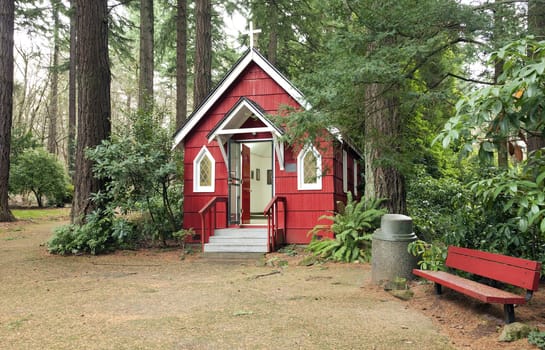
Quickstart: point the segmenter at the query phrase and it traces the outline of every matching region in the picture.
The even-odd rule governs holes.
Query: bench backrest
[[[502,282],[515,286],[534,291],[538,289],[540,276],[541,266],[540,262],[486,252],[465,248],[449,246],[446,262],[446,266]]]

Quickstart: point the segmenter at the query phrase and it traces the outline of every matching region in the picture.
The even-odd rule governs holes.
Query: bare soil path
[[[274,256],[288,262],[288,267],[260,266],[254,260],[217,263],[195,255],[182,260],[178,250],[123,251],[112,255],[60,257],[48,254],[44,246],[54,227],[61,225],[64,221],[41,221],[33,223],[0,224],[0,348],[5,349],[395,349],[479,349],[474,344],[488,348],[509,349],[534,348],[524,341],[506,345],[495,342],[497,334],[475,333],[467,338],[463,334],[448,332],[449,314],[438,317],[433,313],[452,312],[426,304],[432,299],[425,286],[415,286],[416,297],[410,302],[401,302],[370,283],[370,265],[354,264],[327,264],[308,267],[296,266],[301,257]],[[465,324],[463,318],[468,316],[462,313],[458,316],[456,325]],[[478,343],[471,341],[472,337],[487,341]],[[464,310],[464,305],[449,304]]]

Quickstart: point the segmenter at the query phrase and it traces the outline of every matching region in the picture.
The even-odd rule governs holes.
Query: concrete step
[[[204,252],[207,253],[215,252],[232,253],[267,253],[267,248],[266,244],[262,245],[217,245],[207,243],[204,247]]]
[[[205,244],[203,251],[206,253],[214,252],[231,253],[267,253],[267,228],[257,227],[252,227],[250,228],[238,228],[216,229],[213,235],[209,239],[209,243]]]
[[[218,245],[267,245],[267,238],[238,238],[216,237],[210,237],[209,244]]]
[[[251,260],[258,260],[264,258],[264,253],[254,253],[250,252],[250,253],[245,252],[241,253],[233,252],[205,252],[201,255],[207,259],[222,260],[234,260],[238,261]]]
[[[267,234],[259,233],[234,233],[232,234],[214,235],[210,236],[210,241],[215,240],[221,241],[230,240],[266,240],[267,238]]]
[[[242,238],[260,238],[265,237],[266,239],[267,233],[267,228],[245,228],[243,229],[216,229],[212,237],[219,237]]]

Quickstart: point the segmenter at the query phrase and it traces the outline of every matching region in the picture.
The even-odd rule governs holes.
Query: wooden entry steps
[[[253,227],[251,228],[235,228],[217,229],[214,231],[214,235],[210,236],[209,243],[204,244],[203,251],[205,253],[221,252],[224,253],[265,253],[268,251],[267,246],[267,227]]]

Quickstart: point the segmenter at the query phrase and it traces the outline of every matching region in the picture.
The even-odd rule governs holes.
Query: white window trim
[[[342,150],[342,174],[343,188],[343,192],[347,193],[348,191],[348,156],[346,150]]]
[[[193,162],[193,188],[194,192],[215,192],[215,160],[212,155],[204,145],[195,158]],[[206,156],[211,162],[211,186],[200,186],[200,161]]]
[[[297,160],[297,170],[298,190],[322,190],[322,157],[316,148],[312,145],[307,145],[300,151]],[[315,177],[316,175],[316,183],[305,183],[304,180],[305,176],[304,171],[304,158],[308,152],[312,152],[316,158],[317,166]]]

